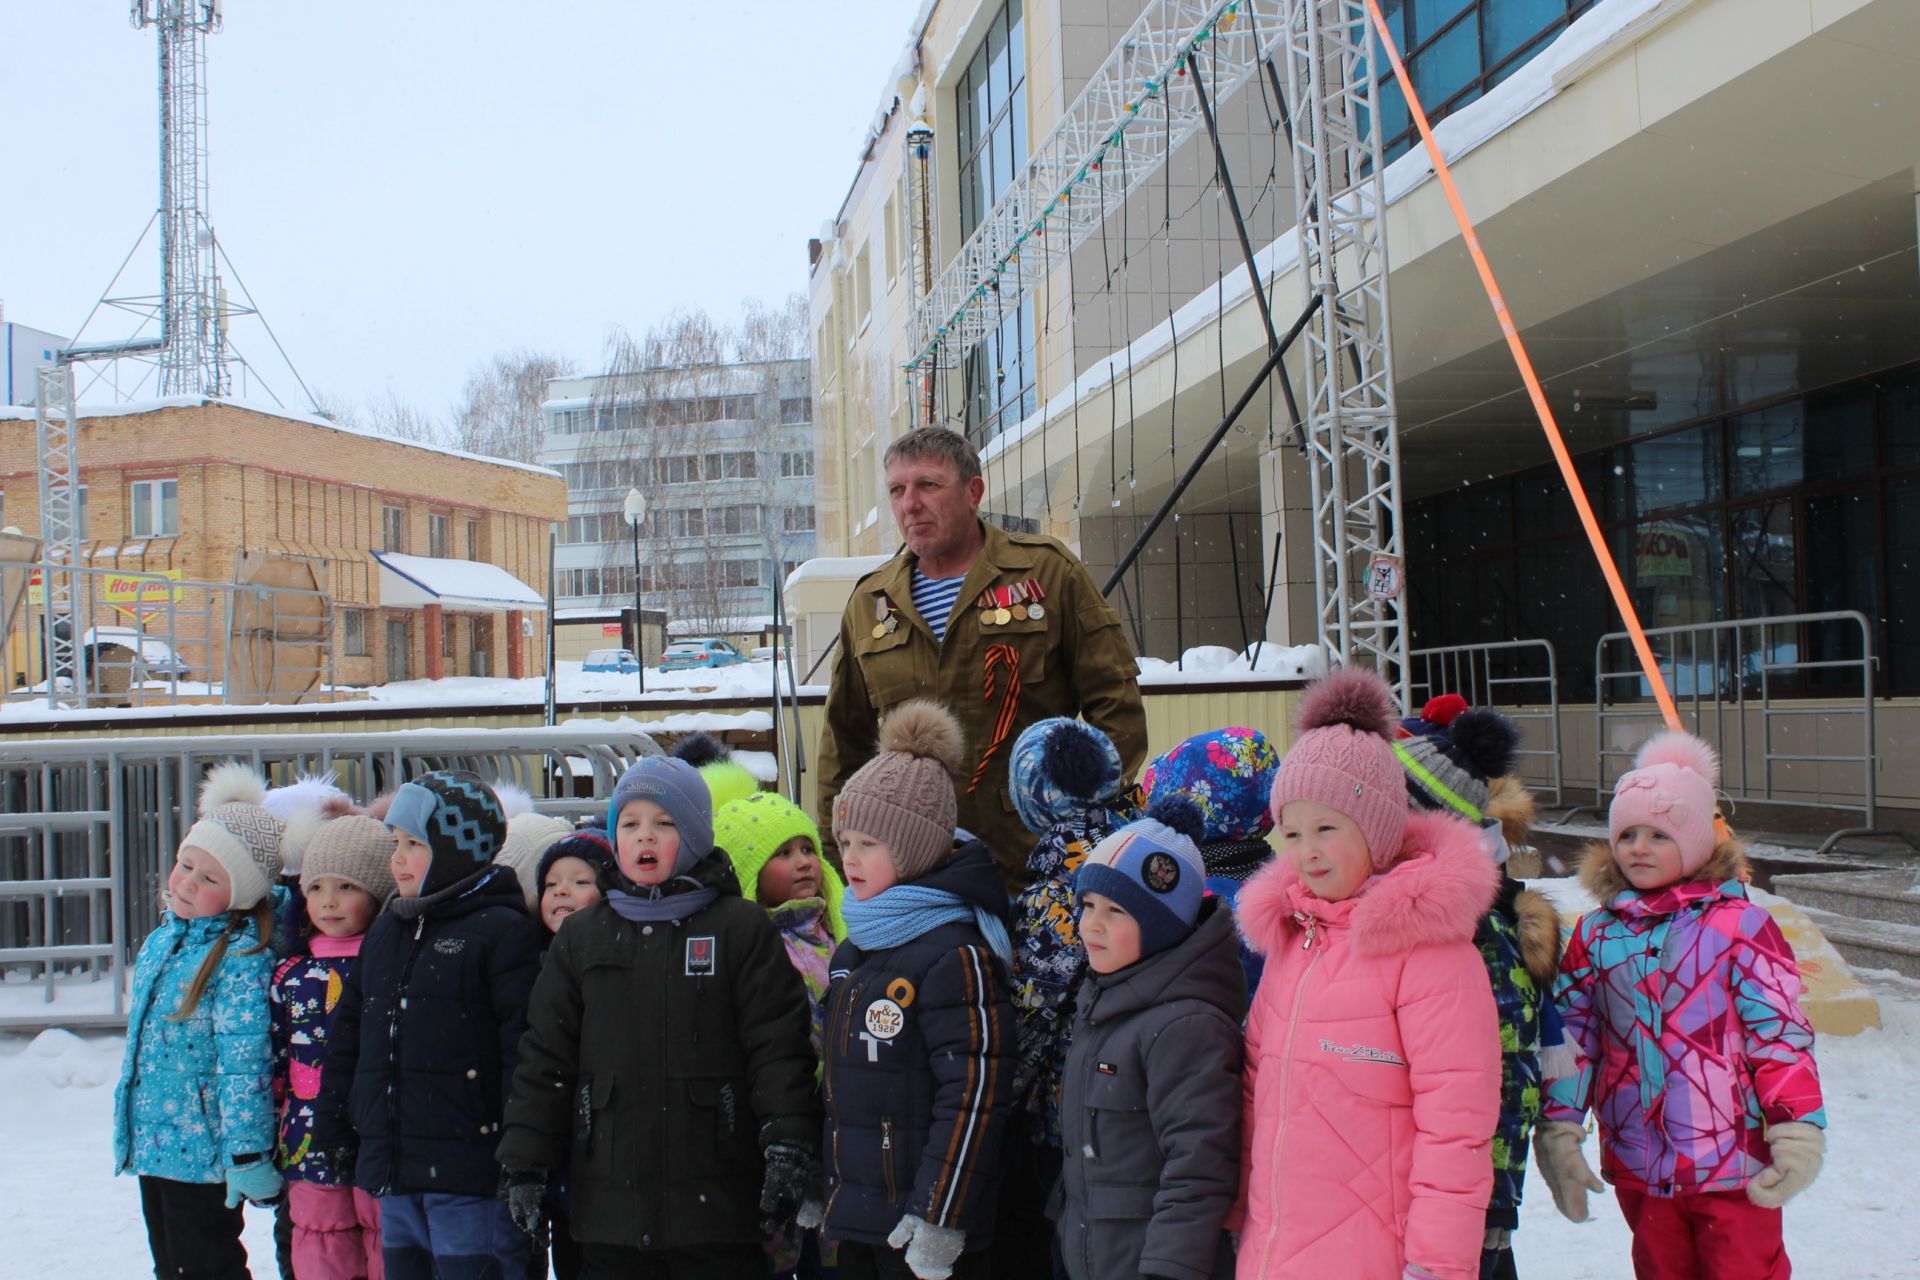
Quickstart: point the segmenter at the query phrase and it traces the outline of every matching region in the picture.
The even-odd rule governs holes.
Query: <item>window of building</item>
[[[469,560],[480,561],[479,538],[480,522],[476,520],[466,520],[465,525],[465,534],[466,556]]]
[[[816,510],[811,507],[790,507],[783,510],[783,531],[788,532],[813,532],[816,527]]]
[[[89,537],[89,514],[88,485],[77,485],[74,490],[74,508],[73,517],[74,531],[76,539],[85,539]]]
[[[871,315],[872,301],[872,277],[869,247],[863,243],[855,255],[853,266],[854,324],[856,333],[865,326]]]
[[[436,558],[447,558],[449,554],[449,542],[451,519],[448,515],[429,514],[429,556]]]
[[[404,553],[406,549],[406,513],[404,507],[384,506],[382,510],[383,528],[383,550]]]
[[[721,585],[725,587],[756,587],[761,585],[761,562],[757,560],[726,560],[721,563]]]
[[[736,505],[716,509],[709,513],[709,527],[721,534],[755,534],[761,531],[761,510],[758,506]]]
[[[369,651],[366,632],[366,611],[361,609],[342,609],[341,614],[343,652],[348,656],[369,656]]]
[[[811,404],[810,397],[782,397],[780,408],[780,424],[785,425],[803,424],[811,422]]]
[[[455,634],[457,627],[456,618],[449,616],[443,616],[441,627],[442,657],[453,657],[455,653]]]
[[[708,455],[704,460],[704,475],[707,480],[753,479],[758,477],[758,458],[754,453],[741,451]]]
[[[680,484],[697,482],[701,479],[699,458],[686,456],[672,456],[661,459],[661,481],[665,484]]]
[[[706,512],[699,508],[684,508],[668,511],[667,536],[674,538],[701,537],[706,533]]]
[[[411,679],[410,641],[408,624],[406,618],[388,618],[387,623],[387,638],[386,655],[387,677],[389,681],[405,681]]]
[[[173,479],[136,481],[129,486],[129,537],[157,537],[178,535],[179,521],[177,496],[178,482]]]
[[[959,129],[961,229],[963,239],[970,236],[1027,163],[1028,127],[1025,82],[1024,18],[1022,0],[1012,0],[993,18],[956,89]],[[964,379],[968,435],[980,446],[1036,409],[1033,313],[1030,299],[1006,314],[998,327],[967,356]]]
[[[723,414],[724,418],[729,420],[752,421],[757,415],[757,395],[741,395],[725,397]]]
[[[781,477],[804,477],[814,475],[814,455],[810,452],[786,452],[781,455]]]

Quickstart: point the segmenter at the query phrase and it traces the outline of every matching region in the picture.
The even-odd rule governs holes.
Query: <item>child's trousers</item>
[[[524,1280],[531,1267],[531,1238],[514,1224],[505,1204],[495,1198],[434,1193],[385,1195],[379,1201],[381,1242],[387,1280]]]
[[[1633,1232],[1632,1256],[1637,1280],[1788,1280],[1791,1270],[1782,1239],[1782,1211],[1755,1206],[1742,1191],[1706,1192],[1672,1197],[1657,1197],[1620,1187],[1616,1192],[1624,1216]]]
[[[246,1251],[240,1240],[244,1217],[240,1207],[226,1208],[224,1183],[200,1184],[142,1175],[139,1180],[142,1208],[156,1275],[164,1280],[249,1280]]]
[[[384,1280],[379,1200],[358,1188],[327,1186],[305,1181],[291,1181],[287,1184],[289,1207],[293,1221],[293,1258],[297,1280]]]

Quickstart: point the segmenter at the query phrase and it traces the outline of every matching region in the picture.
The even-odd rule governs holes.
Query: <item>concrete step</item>
[[[1920,927],[1920,892],[1914,892],[1915,874],[1906,870],[1837,872],[1810,874],[1777,874],[1772,879],[1771,889],[1802,906],[1867,921]]]
[[[1857,918],[1803,905],[1805,913],[1850,964],[1856,968],[1891,970],[1911,978],[1920,979],[1920,926]]]

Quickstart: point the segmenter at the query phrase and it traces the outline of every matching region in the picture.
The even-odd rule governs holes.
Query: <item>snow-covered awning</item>
[[[389,608],[418,608],[434,604],[467,612],[499,612],[546,609],[544,597],[499,566],[470,560],[434,558],[379,551],[370,553],[380,566],[380,605]]]

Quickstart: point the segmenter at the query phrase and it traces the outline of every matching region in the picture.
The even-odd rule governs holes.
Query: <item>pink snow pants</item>
[[[300,1280],[384,1280],[378,1199],[356,1188],[324,1186],[302,1181],[288,1183],[289,1207],[293,1223],[293,1265]]]

